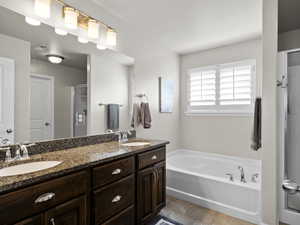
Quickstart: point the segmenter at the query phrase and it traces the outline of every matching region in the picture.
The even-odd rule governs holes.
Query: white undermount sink
[[[62,162],[58,161],[38,161],[40,162],[35,162],[25,163],[13,166],[11,166],[0,169],[0,177],[3,177],[12,176],[30,173],[39,171],[51,168],[56,166],[60,164]]]
[[[128,143],[124,143],[121,145],[128,147],[135,147],[149,145],[151,144],[148,142],[130,142]]]

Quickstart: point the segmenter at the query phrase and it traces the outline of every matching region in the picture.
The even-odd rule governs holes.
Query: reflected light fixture
[[[92,39],[97,39],[99,36],[99,24],[96,20],[92,19],[89,19],[88,24],[88,37]]]
[[[52,63],[55,64],[60,64],[64,59],[64,57],[57,55],[47,55],[48,60]]]
[[[37,20],[30,17],[25,17],[25,19],[26,23],[27,23],[33,26],[37,26],[41,25],[41,22]]]
[[[106,43],[108,46],[115,47],[117,42],[117,34],[112,28],[108,28],[106,36],[107,37],[106,39]]]
[[[66,27],[70,29],[76,29],[78,25],[78,20],[79,12],[75,9],[71,7],[64,7],[64,22]]]
[[[97,43],[97,49],[102,50],[104,50],[108,48],[103,44],[99,43],[98,45]]]
[[[42,18],[46,19],[50,18],[51,2],[51,0],[35,0],[35,6],[34,11],[35,9],[35,14]]]
[[[78,39],[78,42],[85,44],[89,42],[88,39],[78,36],[77,41]]]
[[[55,28],[55,33],[59,35],[64,36],[68,34],[69,33],[65,30],[59,28]]]

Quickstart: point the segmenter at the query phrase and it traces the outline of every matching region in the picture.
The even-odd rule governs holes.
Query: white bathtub
[[[179,199],[185,200],[201,206],[215,210],[256,224],[260,223],[260,194],[261,184],[260,180],[261,162],[258,160],[254,160],[239,158],[188,150],[178,150],[167,154],[167,193]],[[240,173],[237,166],[243,166],[247,183],[240,182]],[[251,176],[256,173],[260,174],[257,183],[251,182]],[[226,173],[232,173],[234,176],[234,182],[230,181]]]

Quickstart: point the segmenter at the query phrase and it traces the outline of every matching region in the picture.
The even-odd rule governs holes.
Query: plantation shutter
[[[191,108],[195,107],[208,106],[212,106],[216,105],[216,70],[198,70],[200,71],[195,71],[190,73],[189,80],[189,105]]]

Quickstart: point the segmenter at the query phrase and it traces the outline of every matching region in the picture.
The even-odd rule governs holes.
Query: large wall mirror
[[[25,142],[32,142],[55,139],[84,136],[104,133],[108,129],[127,129],[129,122],[128,92],[129,74],[134,62],[132,58],[112,50],[99,50],[93,43],[80,43],[78,38],[70,34],[66,35],[59,35],[55,33],[53,27],[43,24],[39,26],[31,26],[26,23],[23,16],[6,8],[0,7],[0,135],[1,145]],[[107,119],[107,107],[111,104],[120,106],[117,112],[119,121],[110,128]]]

